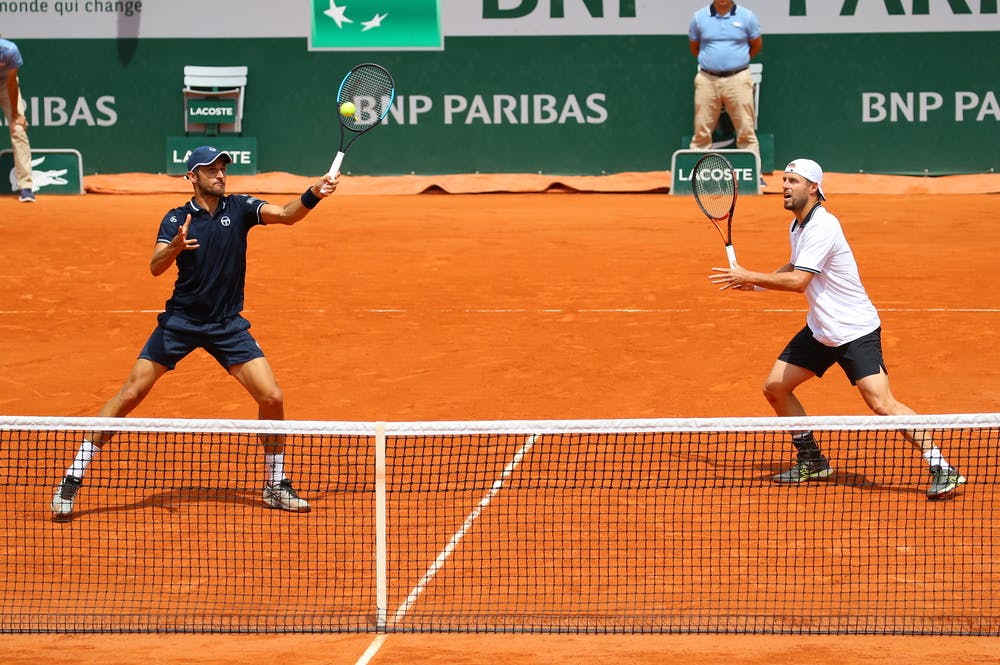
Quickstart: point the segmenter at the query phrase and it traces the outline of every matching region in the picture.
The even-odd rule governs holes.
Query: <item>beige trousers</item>
[[[694,130],[690,146],[694,150],[709,150],[712,143],[712,136],[724,106],[732,121],[736,134],[736,148],[752,150],[760,157],[759,145],[755,130],[755,111],[753,91],[753,82],[748,69],[728,77],[718,77],[699,70],[694,80]]]
[[[0,85],[0,108],[4,115],[10,131],[17,184],[17,190],[33,188],[31,157],[31,150],[27,132],[25,128],[19,125],[15,127],[12,122],[12,109],[5,85]],[[27,105],[19,90],[19,111],[22,115],[26,112]]]

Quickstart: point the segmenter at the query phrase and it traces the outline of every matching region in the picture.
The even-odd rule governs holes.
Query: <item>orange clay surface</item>
[[[771,415],[759,389],[775,355],[805,320],[801,294],[719,292],[707,280],[711,267],[725,262],[720,238],[689,198],[671,196],[634,182],[610,188],[629,193],[578,193],[583,187],[543,184],[544,193],[398,195],[382,184],[365,189],[347,177],[341,191],[296,226],[252,230],[245,311],[286,395],[287,418],[313,420],[437,420],[739,416]],[[0,413],[7,415],[92,415],[120,386],[172,288],[172,272],[154,279],[147,266],[162,213],[187,199],[183,180],[172,179],[169,193],[40,197],[34,206],[0,198]],[[895,395],[921,413],[997,411],[1000,403],[1000,282],[994,274],[1000,249],[1000,195],[838,193],[832,176],[825,187],[858,258],[863,278],[883,318],[883,341]],[[376,635],[0,635],[6,663],[247,663],[570,663],[1000,663],[1000,638],[873,636],[620,635],[616,636]],[[254,418],[256,407],[207,354],[196,352],[160,381],[135,417]],[[774,269],[788,260],[787,215],[778,196],[742,197],[736,214],[735,247],[742,263],[753,269]],[[864,414],[864,403],[836,368],[825,379],[803,386],[800,397],[812,414]],[[282,204],[305,186],[232,178],[229,191],[256,193]],[[89,191],[129,191],[133,183],[102,183]],[[869,189],[893,191],[898,181],[872,182]],[[478,181],[465,189],[507,189]]]

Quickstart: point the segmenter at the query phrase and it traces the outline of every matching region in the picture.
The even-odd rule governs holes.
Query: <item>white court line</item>
[[[377,653],[385,641],[388,635],[380,634],[375,637],[372,642],[356,663],[355,665],[368,665]]]
[[[519,449],[500,475],[493,483],[490,489],[466,518],[463,524],[451,538],[432,564],[413,588],[407,598],[399,607],[391,619],[392,624],[398,623],[415,603],[426,586],[443,566],[475,521],[495,496],[502,488],[505,483],[534,445],[537,439],[537,435],[531,435]]]

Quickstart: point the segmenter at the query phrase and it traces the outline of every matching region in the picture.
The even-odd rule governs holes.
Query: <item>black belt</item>
[[[745,66],[737,69],[725,71],[712,71],[702,68],[701,71],[714,76],[723,78],[732,76],[748,69],[749,65]]]

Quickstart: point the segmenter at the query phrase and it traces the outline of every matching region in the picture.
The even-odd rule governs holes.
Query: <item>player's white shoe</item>
[[[73,476],[67,475],[63,479],[58,487],[50,505],[54,517],[58,518],[62,518],[66,517],[72,513],[75,499],[78,491],[82,484],[82,479]]]
[[[268,507],[293,512],[308,512],[312,509],[310,505],[306,500],[299,497],[290,480],[286,479],[277,484],[270,484],[265,486],[263,492],[263,498],[264,502]]]

